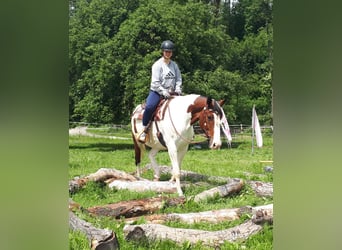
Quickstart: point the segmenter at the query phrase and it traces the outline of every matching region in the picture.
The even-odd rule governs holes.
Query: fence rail
[[[92,127],[92,129],[103,129],[103,126],[104,127],[116,130],[126,130],[130,131],[131,130],[131,126],[130,125],[118,124],[102,124],[96,123],[76,122],[69,122],[69,127],[76,127],[81,126],[88,127]],[[245,134],[251,132],[252,126],[252,125],[243,124],[240,124],[236,125],[229,125],[232,137],[236,137],[242,134]],[[273,126],[271,125],[263,125],[265,126],[260,126],[262,131],[262,133],[268,133],[272,134],[273,132]],[[203,132],[200,127],[201,126],[195,125],[194,128],[194,132],[197,134],[202,134]],[[224,137],[224,135],[222,132],[222,136]]]

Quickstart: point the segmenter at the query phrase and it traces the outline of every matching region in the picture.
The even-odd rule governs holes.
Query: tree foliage
[[[272,73],[272,2],[261,0],[241,0],[231,5],[225,1],[155,0],[70,0],[69,27],[69,77],[70,81],[69,98],[69,108],[70,120],[94,123],[127,123],[134,106],[144,101],[148,93],[153,62],[161,56],[160,45],[163,40],[170,39],[177,45],[173,59],[179,64],[183,78],[183,89],[185,93],[196,93],[227,101],[224,107],[230,123],[241,123],[250,124],[252,105],[256,105],[262,123],[272,123],[272,109],[271,105],[272,93],[271,79]]]

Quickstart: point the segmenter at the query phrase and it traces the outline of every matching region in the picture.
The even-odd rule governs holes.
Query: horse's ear
[[[226,100],[221,100],[217,102],[219,103],[218,104],[222,107],[224,105],[225,101]]]

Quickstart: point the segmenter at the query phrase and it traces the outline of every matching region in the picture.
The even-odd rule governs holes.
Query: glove
[[[167,90],[163,90],[162,95],[165,99],[168,99],[170,96],[170,94]]]
[[[175,91],[175,95],[176,94],[180,96],[182,93],[181,89],[176,89]]]

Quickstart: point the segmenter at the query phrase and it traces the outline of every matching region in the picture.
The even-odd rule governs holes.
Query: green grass
[[[273,141],[270,135],[262,137],[265,145],[261,148],[254,148],[253,155],[251,148],[251,138],[249,134],[236,136],[233,140],[232,147],[228,148],[224,140],[221,150],[209,150],[206,143],[201,143],[201,149],[196,149],[191,145],[183,161],[182,169],[196,172],[206,175],[242,178],[246,180],[257,180],[269,182],[273,182],[272,173],[264,173],[264,166],[273,164],[260,163],[261,160],[273,160]],[[96,171],[100,168],[114,168],[128,172],[135,172],[133,140],[99,138],[82,136],[69,136],[69,178],[71,179],[76,176],[85,176]],[[254,206],[273,203],[273,199],[257,197],[249,187],[245,186],[239,194],[225,198],[215,197],[199,203],[188,200],[185,204],[174,207],[167,207],[157,213],[180,213],[197,212],[218,209],[239,207],[248,205]],[[119,201],[144,198],[156,196],[153,192],[138,193],[125,190],[112,190],[102,184],[90,182],[82,189],[70,197],[85,208],[93,206],[114,203]],[[77,211],[77,215],[99,228],[109,228],[116,232],[120,245],[120,249],[210,249],[200,245],[192,246],[186,243],[180,246],[168,241],[158,242],[151,242],[137,245],[124,239],[123,231],[124,221],[103,217],[95,218]],[[221,246],[221,249],[272,249],[273,232],[272,227],[265,225],[262,231],[243,242],[231,243],[227,242]],[[248,218],[244,218],[231,222],[224,222],[217,224],[201,223],[190,225],[178,222],[169,222],[167,226],[217,231],[225,229],[241,223]],[[69,232],[70,249],[89,249],[88,242],[84,235],[77,232]],[[192,185],[184,190],[185,197],[190,197],[210,188],[223,183],[206,183],[202,185]],[[130,131],[118,130],[103,128],[90,131],[102,135],[117,136],[131,139]],[[160,165],[171,165],[166,150],[158,153],[156,158]],[[152,171],[148,170],[142,177],[152,178]],[[142,162],[142,166],[148,163],[147,153]],[[170,176],[162,176],[166,181]],[[143,217],[139,222],[143,224]],[[167,195],[173,197],[176,195]]]

